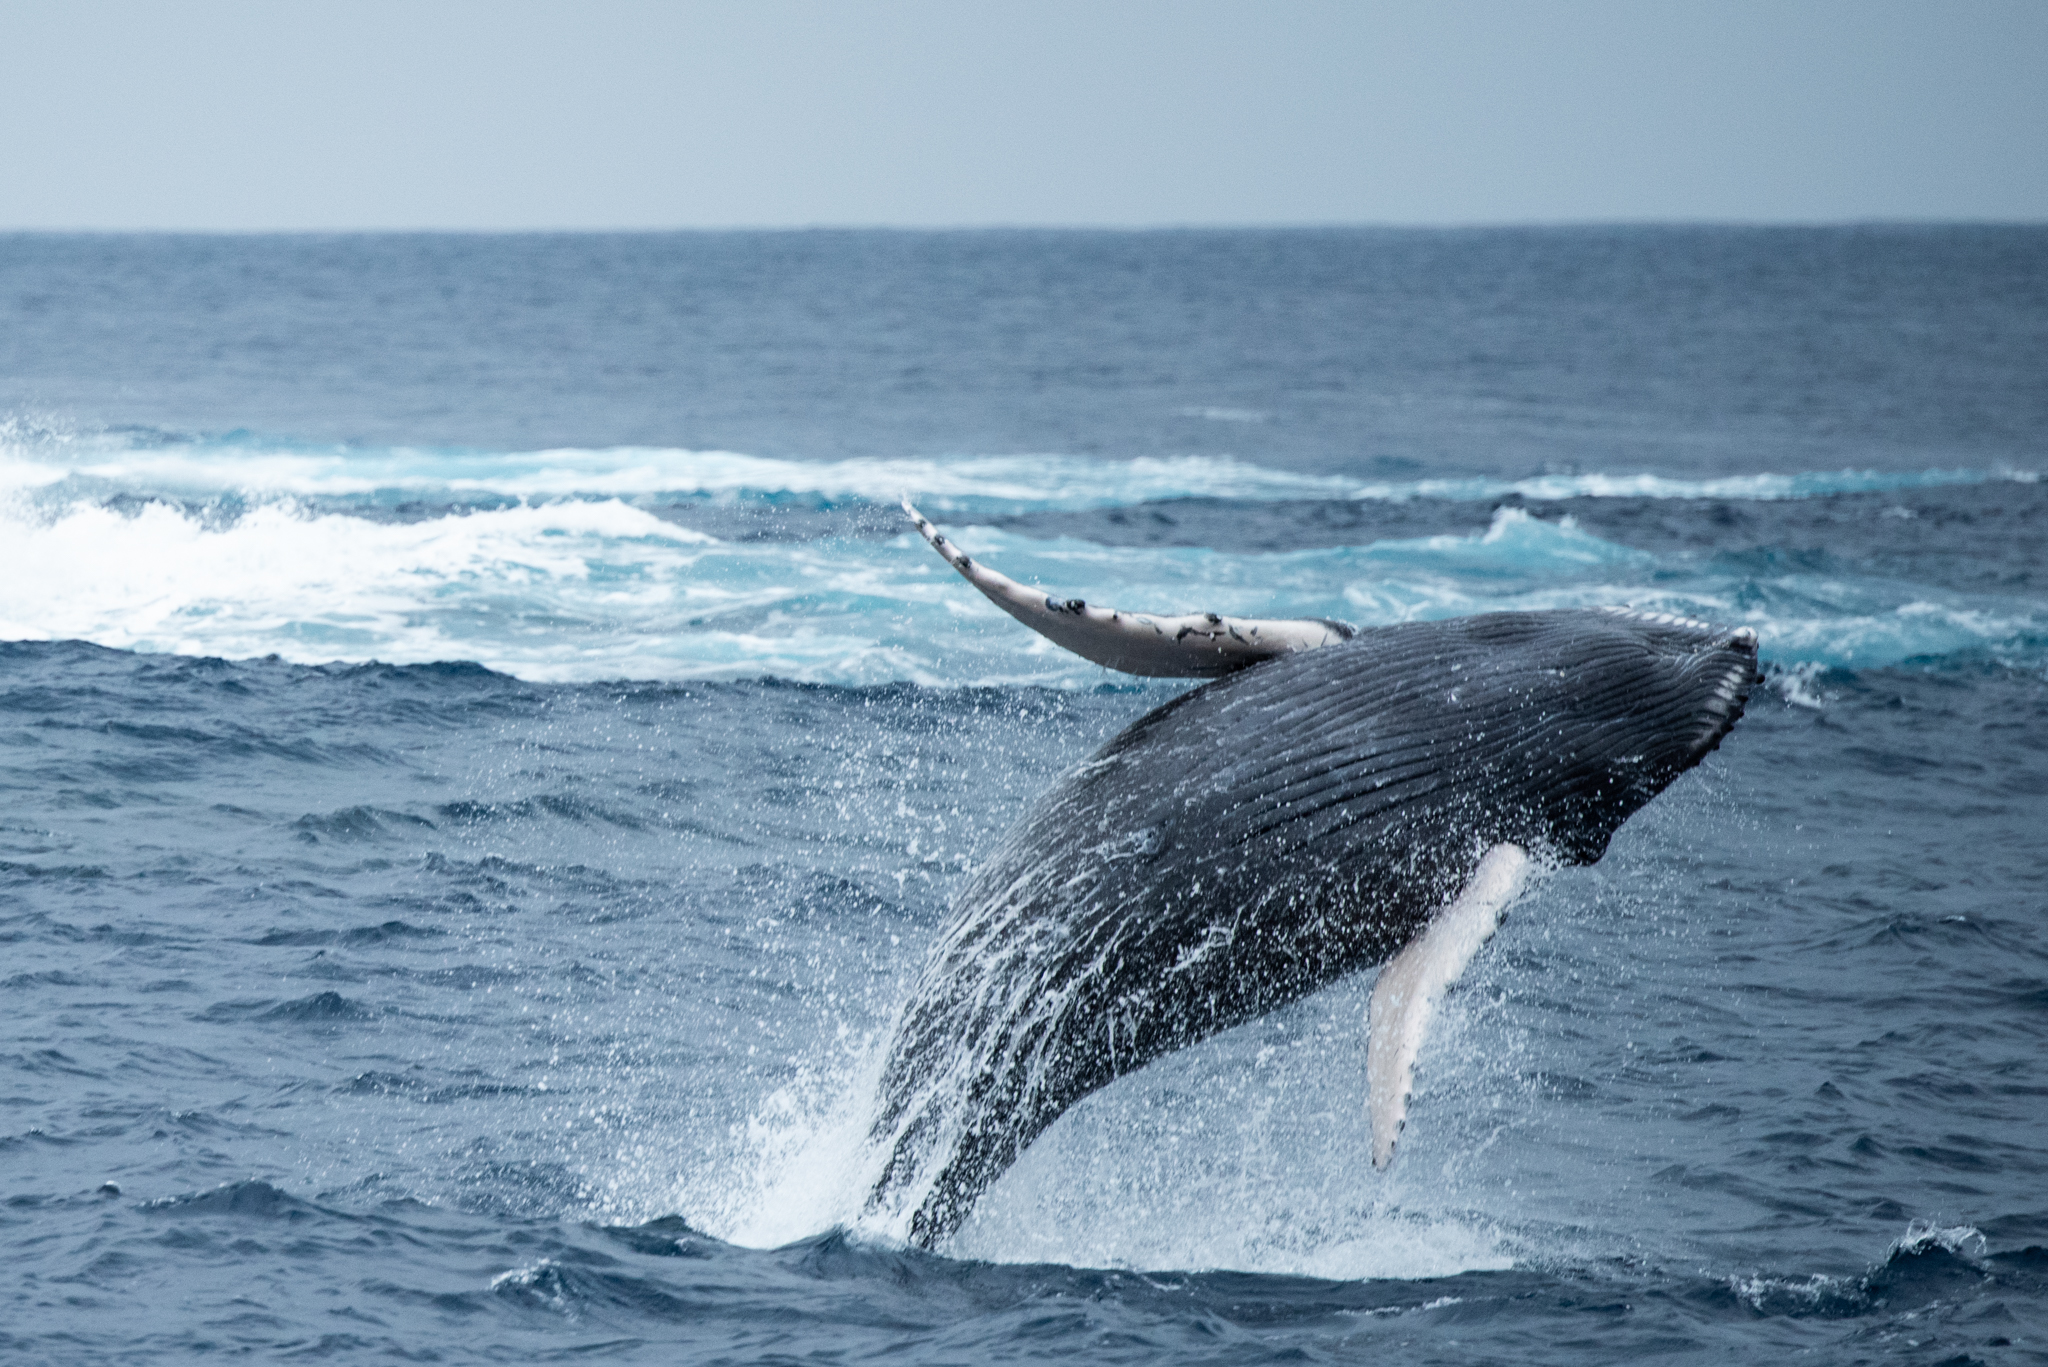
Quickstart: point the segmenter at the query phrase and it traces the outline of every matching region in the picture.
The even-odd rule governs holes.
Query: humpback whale
[[[904,502],[924,539],[1003,610],[1087,659],[1134,673],[1211,679],[1140,718],[1067,775],[1027,814],[964,888],[895,1025],[870,1134],[883,1162],[867,1206],[927,1248],[956,1229],[981,1193],[1072,1103],[1152,1060],[1306,996],[1358,969],[1384,964],[1368,1004],[1367,1105],[1375,1165],[1391,1161],[1432,1010],[1534,875],[1559,866],[1597,862],[1620,824],[1721,743],[1759,678],[1755,632],[1626,608],[1512,612],[1360,630],[1339,622],[1128,613],[1031,590],[974,561]]]

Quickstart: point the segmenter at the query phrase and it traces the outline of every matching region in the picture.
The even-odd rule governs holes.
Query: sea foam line
[[[886,503],[909,491],[933,513],[978,514],[1108,507],[1179,498],[1273,501],[1289,499],[1477,502],[1516,498],[1539,503],[1578,498],[1768,501],[2038,479],[2039,471],[1946,469],[1767,472],[1690,479],[1647,472],[1601,472],[1504,478],[1481,476],[1390,481],[1274,469],[1226,456],[1184,456],[1105,460],[1054,454],[792,460],[715,450],[644,447],[497,452],[417,448],[310,448],[242,439],[138,445],[115,434],[24,438],[0,429],[0,489],[58,498],[129,496],[431,500],[606,498],[772,501],[789,498]]]
[[[519,504],[393,522],[275,500],[226,516],[158,501],[125,508],[80,500],[54,510],[0,497],[0,639],[84,639],[115,648],[315,662],[473,660],[532,681],[777,677],[828,684],[1095,685],[1105,673],[1020,627],[966,586],[914,536],[723,542],[618,499]],[[1492,611],[1628,604],[1757,627],[1770,661],[1858,668],[1972,655],[2024,663],[2048,650],[2048,623],[2037,601],[1795,571],[1763,577],[1741,567],[1667,560],[1510,507],[1477,537],[1439,536],[1269,554],[1186,547],[1118,547],[1071,539],[1038,540],[965,522],[949,528],[966,548],[1023,582],[1137,611],[1207,610],[1240,615],[1344,618],[1364,626]]]

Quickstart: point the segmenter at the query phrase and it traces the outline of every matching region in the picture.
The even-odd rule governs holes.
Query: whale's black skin
[[[1075,1100],[1158,1057],[1305,996],[1349,972],[1387,960],[1466,882],[1486,848],[1507,840],[1554,865],[1598,861],[1617,827],[1728,734],[1757,679],[1755,634],[1624,612],[1593,610],[1490,615],[1369,630],[1344,643],[1273,658],[1186,693],[1138,720],[1050,791],[964,890],[896,1028],[872,1136],[889,1154],[869,1207],[910,1212],[910,1238],[926,1247],[956,1229],[982,1191]]]

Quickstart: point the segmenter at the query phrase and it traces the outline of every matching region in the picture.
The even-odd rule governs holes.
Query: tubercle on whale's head
[[[1728,627],[1673,613],[1647,611],[1625,606],[1611,606],[1602,610],[1656,628],[1662,648],[1687,659],[1682,672],[1701,692],[1699,703],[1703,724],[1692,736],[1680,768],[1688,768],[1719,747],[1742,715],[1751,694],[1763,677],[1759,666],[1760,634],[1751,626]]]

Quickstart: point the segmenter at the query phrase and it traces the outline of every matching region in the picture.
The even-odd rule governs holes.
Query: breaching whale
[[[1384,963],[1369,1003],[1368,1106],[1375,1165],[1390,1161],[1431,1011],[1535,872],[1600,859],[1619,824],[1721,743],[1758,680],[1756,633],[1624,608],[1504,613],[1359,630],[1340,623],[1135,614],[1047,596],[977,564],[905,502],[924,539],[999,606],[1067,648],[1105,665],[1146,675],[1214,677],[1142,717],[1061,780],[1016,827],[964,889],[895,1026],[870,1135],[884,1157],[867,1206],[928,1247],[957,1228],[979,1196],[1070,1104],[1154,1059],[1301,998],[1353,971]]]

